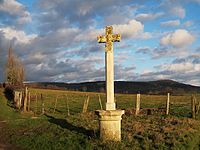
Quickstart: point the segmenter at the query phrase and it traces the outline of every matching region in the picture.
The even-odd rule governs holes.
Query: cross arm
[[[121,35],[119,34],[114,34],[116,35],[112,35],[112,42],[120,42],[121,38]]]
[[[106,37],[104,36],[97,36],[97,39],[98,43],[105,43],[106,41]]]

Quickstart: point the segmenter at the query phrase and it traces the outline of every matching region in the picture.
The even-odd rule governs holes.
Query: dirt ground
[[[10,144],[7,142],[6,141],[4,138],[3,128],[4,129],[5,129],[6,123],[6,121],[4,121],[0,120],[0,150],[23,150],[20,148]]]

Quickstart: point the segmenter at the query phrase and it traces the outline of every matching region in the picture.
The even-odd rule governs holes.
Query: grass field
[[[123,115],[122,124],[122,142],[103,142],[98,139],[98,119],[94,112],[94,110],[100,109],[98,97],[100,95],[104,107],[105,105],[105,94],[95,93],[75,92],[52,90],[30,89],[31,95],[31,113],[22,113],[10,107],[3,93],[3,89],[0,90],[0,120],[6,121],[6,125],[0,129],[0,138],[21,148],[43,150],[48,149],[200,149],[200,118],[198,115],[196,120],[190,119],[191,113],[191,107],[190,105],[191,95],[179,96],[170,96],[170,115],[168,116],[160,113],[156,113],[152,115],[146,115],[144,114],[137,116],[129,114]],[[141,108],[164,108],[167,96],[143,95],[141,97]],[[124,94],[115,94],[118,109],[124,109],[129,110],[135,107],[135,103],[136,95]],[[83,114],[82,110],[84,102],[88,95],[90,98],[88,112]],[[45,112],[44,116],[41,114],[42,106],[42,100],[44,102]],[[57,104],[55,110],[56,96],[57,98]],[[69,108],[70,116],[68,113],[67,104]],[[37,100],[36,102],[35,95],[37,93]],[[198,95],[197,97],[198,101],[200,98]]]

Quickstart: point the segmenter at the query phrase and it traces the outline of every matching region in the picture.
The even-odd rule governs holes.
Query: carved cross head
[[[122,35],[118,34],[113,35],[113,27],[111,26],[106,26],[106,30],[104,31],[106,31],[106,35],[104,36],[99,36],[97,37],[97,41],[100,43],[106,43],[105,48],[106,52],[111,51],[112,51],[113,47],[113,42],[120,42],[121,38],[121,36]]]

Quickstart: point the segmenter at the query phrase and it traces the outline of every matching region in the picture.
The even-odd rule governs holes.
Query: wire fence
[[[93,112],[96,110],[105,109],[106,99],[106,95],[101,93],[86,93],[80,92],[72,93],[74,92],[58,93],[59,94],[51,93],[36,93],[32,92],[30,95],[30,105],[27,106],[30,107],[30,111],[34,112],[34,115],[41,115],[45,113],[52,114],[68,116],[69,115],[73,115],[79,113]],[[155,95],[140,95],[140,111],[139,115],[165,114],[167,106],[166,107],[167,95],[161,95],[163,96]],[[169,107],[169,114],[171,115],[183,117],[191,117],[192,113],[192,106],[191,95],[187,95],[183,96],[170,96]],[[117,109],[124,109],[128,112],[131,112],[131,114],[135,114],[136,106],[137,95],[133,94],[116,94],[115,98],[116,102]],[[198,100],[200,96],[196,95],[196,103],[195,107],[198,107],[199,102]],[[196,114],[198,115],[198,111]]]

